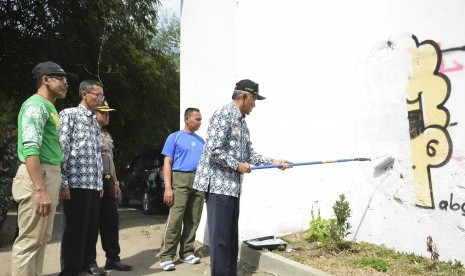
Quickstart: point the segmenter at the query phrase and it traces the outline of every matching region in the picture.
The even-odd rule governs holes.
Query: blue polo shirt
[[[198,135],[194,133],[188,133],[182,130],[180,130],[169,135],[162,150],[162,154],[173,159],[172,171],[181,171],[186,172],[195,171],[197,167],[203,148],[204,144],[204,139]]]

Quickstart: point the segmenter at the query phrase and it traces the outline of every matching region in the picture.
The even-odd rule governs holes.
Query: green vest
[[[63,151],[61,147],[58,133],[58,129],[60,125],[58,113],[54,105],[46,99],[36,94],[24,101],[18,116],[18,157],[21,163],[24,163],[28,156],[39,156],[41,163],[60,165],[62,161]]]

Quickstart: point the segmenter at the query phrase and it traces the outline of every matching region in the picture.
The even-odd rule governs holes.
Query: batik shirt
[[[253,150],[249,131],[245,119],[234,102],[232,102],[215,111],[209,122],[209,126],[207,132],[206,142],[200,158],[195,177],[193,187],[198,190],[218,194],[239,197],[241,192],[242,176],[236,170],[240,162],[244,162],[256,165],[268,165],[272,163],[272,159],[264,157]]]
[[[99,126],[97,122],[95,114],[80,104],[78,107],[70,108],[64,110],[60,112],[60,117],[61,125],[59,131],[60,138],[63,146],[63,160],[61,168],[62,172],[62,188],[79,188],[86,189],[101,190],[103,185],[102,178],[102,161],[99,142]]]

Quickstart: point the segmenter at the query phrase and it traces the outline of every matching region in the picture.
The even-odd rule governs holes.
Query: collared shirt
[[[78,107],[64,109],[60,114],[61,126],[59,130],[60,137],[64,150],[62,166],[62,188],[79,188],[86,189],[101,190],[103,185],[102,180],[102,160],[100,151],[100,147],[98,139],[99,135],[99,126],[97,122],[95,114],[80,104]]]
[[[272,159],[264,157],[254,151],[250,139],[250,134],[245,119],[234,102],[232,102],[215,111],[209,122],[206,141],[199,163],[195,177],[193,187],[198,190],[218,194],[239,197],[241,192],[242,177],[236,170],[240,162],[246,162],[255,165],[267,165],[272,163]]]

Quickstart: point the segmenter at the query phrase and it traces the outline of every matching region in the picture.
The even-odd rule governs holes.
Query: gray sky
[[[180,16],[180,10],[181,0],[160,0],[161,4],[161,9],[170,12],[174,12],[179,18]]]

